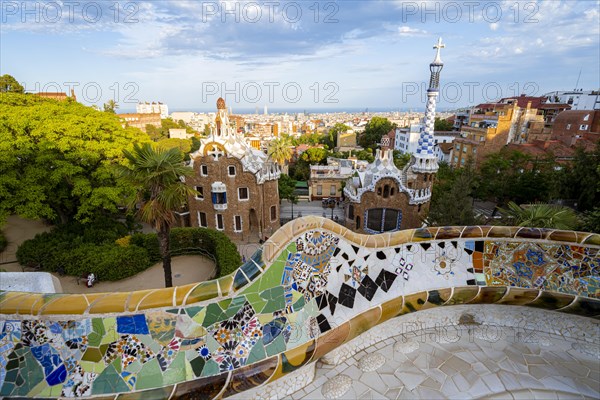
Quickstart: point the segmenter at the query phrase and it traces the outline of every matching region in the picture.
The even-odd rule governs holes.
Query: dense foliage
[[[41,98],[37,96],[3,92],[0,96],[0,221],[11,213],[33,219],[47,219],[53,222],[89,221],[99,214],[105,215],[115,213],[130,188],[116,182],[112,164],[122,162],[123,157],[122,151],[135,143],[147,141],[147,135],[135,128],[123,128],[117,116],[95,110],[70,100],[60,101]]]
[[[0,76],[0,93],[12,92],[13,93],[24,93],[24,87],[11,75],[7,74]]]
[[[46,271],[78,276],[92,272],[102,280],[120,280],[134,275],[146,269],[162,259],[156,234],[135,234],[129,237],[125,224],[105,220],[84,224],[76,223],[58,226],[51,231],[39,234],[32,239],[24,242],[17,250],[17,259],[21,265],[39,268]],[[191,254],[209,254],[215,260],[220,276],[229,274],[241,265],[241,259],[236,247],[224,233],[204,228],[176,228],[171,231],[172,250],[176,255]]]
[[[236,270],[241,264],[241,258],[235,244],[223,233],[215,230],[204,228],[175,228],[171,230],[170,238],[171,242],[171,252],[178,255],[185,254],[200,254],[207,253],[213,255],[217,266],[217,273],[218,277],[224,276],[229,274]],[[158,238],[156,234],[136,234],[131,237],[130,244],[144,248],[152,261],[156,262],[161,260]]]
[[[370,147],[373,148],[381,141],[382,136],[386,134],[396,127],[394,123],[393,125],[387,118],[379,117],[375,116],[368,122],[363,133],[362,133],[358,139],[358,143],[361,147],[366,148]]]

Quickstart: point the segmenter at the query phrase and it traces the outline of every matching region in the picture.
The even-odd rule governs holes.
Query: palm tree
[[[120,108],[119,107],[118,103],[112,99],[105,103],[104,106],[104,110],[105,112],[116,113],[116,109]]]
[[[268,155],[274,160],[281,166],[283,167],[287,161],[291,160],[292,154],[292,145],[290,139],[286,136],[271,141],[269,145]]]
[[[568,230],[572,230],[577,228],[579,224],[579,220],[575,211],[570,208],[551,204],[533,204],[522,207],[513,202],[508,202],[508,209],[500,209],[501,212],[507,216],[511,223],[520,226],[561,229]]]
[[[166,287],[172,287],[170,243],[170,230],[175,221],[174,211],[184,206],[189,196],[198,194],[179,178],[192,175],[193,170],[183,164],[183,155],[179,149],[175,148],[166,149],[154,147],[148,142],[141,145],[136,144],[131,152],[124,150],[125,159],[129,162],[129,166],[118,166],[119,175],[132,185],[136,193],[132,205],[142,204],[137,213],[141,221],[151,224],[157,232],[161,256],[162,256]]]

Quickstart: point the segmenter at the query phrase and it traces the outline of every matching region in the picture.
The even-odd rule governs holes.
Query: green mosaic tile
[[[137,360],[127,366],[125,369],[128,372],[135,373],[139,373],[139,372],[142,368],[142,364]]]
[[[159,365],[158,360],[155,358],[143,364],[141,371],[138,374],[138,378],[136,384],[136,389],[140,390],[158,387],[163,386],[162,382],[163,378],[162,372]]]
[[[203,324],[203,322],[205,318],[207,309],[205,308],[203,308],[195,314],[192,318],[193,321],[199,324]]]
[[[99,348],[95,347],[88,347],[86,351],[83,355],[81,359],[84,361],[94,362],[98,362],[102,359],[103,355]]]
[[[80,365],[85,372],[92,372],[98,374],[102,373],[106,367],[103,363],[97,363],[85,361],[80,361]]]
[[[215,375],[219,373],[219,367],[217,363],[213,360],[211,359],[207,361],[206,362],[204,368],[202,371],[201,376],[203,377]]]
[[[262,342],[263,341],[258,341],[252,348],[248,356],[247,364],[250,364],[263,359],[266,358],[266,354],[264,346]]]
[[[163,373],[163,385],[174,384],[186,380],[186,362],[184,353],[180,352],[172,362],[168,369]]]
[[[273,342],[266,346],[267,357],[268,356],[270,356],[278,354],[286,350],[286,344],[284,339],[283,334],[280,334]]]
[[[19,356],[18,369],[7,371],[6,380],[14,382],[15,386],[11,394],[14,396],[27,396],[28,394],[39,381],[44,379],[44,373],[41,367],[32,354],[24,349],[20,349]],[[9,373],[13,372],[17,373],[14,379],[9,379]]]
[[[260,295],[263,299],[268,300],[266,306],[262,309],[261,313],[270,313],[285,308],[284,288],[282,286],[278,286],[273,288],[266,290],[260,293]]]
[[[114,366],[115,370],[119,373],[123,372],[122,371],[122,357],[118,357],[110,364]]]
[[[267,302],[267,301],[260,297],[261,296],[257,293],[249,293],[245,295],[245,296],[247,300],[252,306],[254,309],[259,311],[263,309]]]
[[[123,380],[115,368],[113,363],[106,368],[94,381],[92,388],[92,395],[99,395],[111,393],[117,393],[130,391],[127,385]]]
[[[302,296],[294,303],[293,304],[293,308],[295,312],[301,311],[305,304],[305,300],[304,296]]]
[[[197,306],[192,306],[182,309],[186,314],[192,318],[205,307]]]
[[[189,362],[192,368],[193,374],[194,372],[194,377],[200,377],[203,369],[205,365],[205,361],[201,356],[200,358],[199,356]]]
[[[271,288],[275,287],[281,284],[282,277],[285,264],[285,260],[278,260],[269,267],[266,273],[264,273],[260,280],[260,286],[259,291],[262,291]]]
[[[227,319],[228,319],[234,316],[245,303],[246,301],[246,297],[244,296],[239,296],[232,299],[231,302],[225,312],[225,315]]]
[[[207,306],[206,310],[206,314],[202,322],[202,326],[207,327],[218,321],[221,321],[225,319],[225,314],[219,305],[215,303],[212,303]]]

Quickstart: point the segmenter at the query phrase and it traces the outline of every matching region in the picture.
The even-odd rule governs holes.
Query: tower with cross
[[[418,148],[414,154],[415,161],[412,166],[412,170],[417,173],[434,174],[437,172],[438,168],[437,158],[434,147],[435,143],[434,138],[435,112],[437,98],[439,94],[439,89],[440,73],[443,68],[443,63],[441,59],[441,49],[445,47],[440,37],[437,42],[433,47],[436,51],[436,55],[434,60],[430,65],[430,76],[429,87],[427,91],[427,104],[423,123],[421,129]]]

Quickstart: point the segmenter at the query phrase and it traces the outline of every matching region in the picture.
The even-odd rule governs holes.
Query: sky
[[[100,105],[112,98],[119,104],[120,111],[133,110],[138,101],[158,101],[168,104],[170,111],[215,111],[217,97],[222,96],[234,112],[292,110],[396,110],[423,109],[431,61],[435,58],[433,46],[441,36],[446,47],[441,50],[442,68],[438,109],[453,109],[520,94],[539,95],[555,90],[600,89],[600,0],[460,1],[405,1],[401,0],[335,1],[117,1],[22,1],[0,0],[0,74],[12,74],[29,92],[74,90],[79,102]]]

